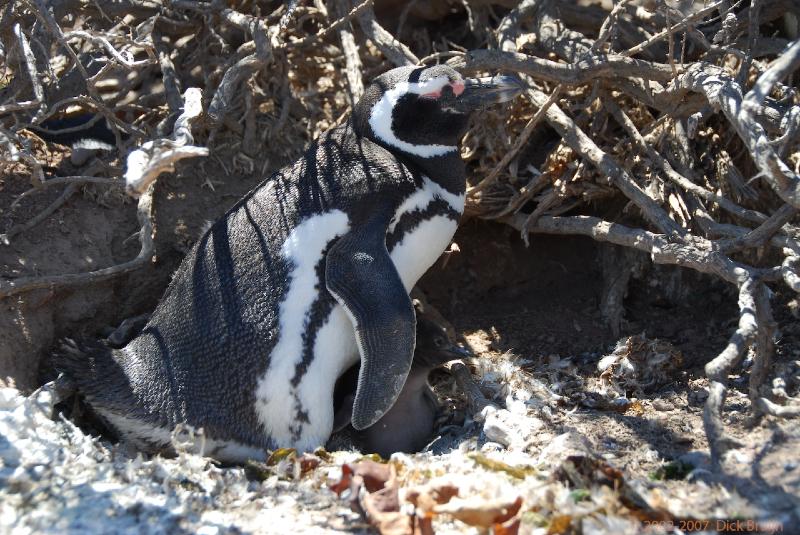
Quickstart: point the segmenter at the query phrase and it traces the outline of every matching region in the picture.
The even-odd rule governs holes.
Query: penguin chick
[[[394,452],[414,453],[423,449],[432,438],[436,416],[440,408],[436,397],[428,383],[430,372],[449,361],[471,356],[471,352],[451,342],[444,326],[417,312],[416,346],[410,372],[403,388],[392,408],[375,424],[363,430],[350,432],[354,442],[364,452],[375,452],[387,459]],[[340,431],[350,424],[358,367],[354,366],[344,374],[337,384],[337,402],[334,430]]]

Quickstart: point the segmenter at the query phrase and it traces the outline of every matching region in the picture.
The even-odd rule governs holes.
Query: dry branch
[[[223,78],[208,107],[208,114],[212,121],[219,123],[224,122],[227,112],[233,105],[234,95],[243,80],[264,68],[272,58],[273,51],[268,31],[265,22],[254,17],[247,16],[230,9],[222,10],[221,15],[225,21],[252,34],[255,51],[240,60],[232,67],[226,71]]]
[[[494,404],[486,398],[480,388],[476,383],[467,365],[460,361],[453,361],[447,365],[447,368],[456,381],[460,389],[467,397],[470,413],[475,416],[480,415],[483,410],[488,406],[493,406]]]
[[[684,18],[682,20],[654,35],[645,41],[623,52],[622,55],[628,57],[636,55],[657,42],[674,34],[688,27],[692,24],[719,9],[728,3],[727,0],[724,0],[707,6]]]
[[[370,3],[358,15],[358,19],[361,27],[366,35],[394,65],[398,66],[415,65],[419,64],[419,58],[405,45],[379,24],[376,19],[373,7]]]
[[[202,113],[202,91],[197,88],[188,88],[184,94],[184,111],[177,119],[172,140],[162,139],[147,142],[128,156],[127,161],[127,169],[125,173],[126,190],[129,195],[136,197],[144,192],[155,180],[161,173],[173,171],[175,165],[179,160],[208,155],[208,148],[192,146],[193,138],[191,131],[191,122]]]
[[[335,31],[341,31],[341,29],[350,23],[352,19],[356,17],[372,6],[374,0],[363,0],[360,4],[356,5],[353,9],[333,22],[332,24],[321,30],[316,34],[305,37],[305,38],[297,44],[302,47],[322,40],[326,38]],[[346,8],[351,3],[347,0],[337,0],[336,4]]]
[[[656,226],[659,230],[670,234],[683,235],[685,231],[667,215],[663,209],[637,185],[630,175],[621,167],[606,153],[599,148],[590,137],[583,132],[568,115],[563,112],[557,104],[550,104],[547,108],[546,117],[549,124],[573,150],[582,155],[607,176],[615,186],[619,188],[630,200],[640,208],[644,217]],[[528,93],[532,101],[539,107],[544,107],[549,100],[549,96],[533,88]]]
[[[139,197],[137,212],[140,225],[139,238],[142,247],[136,258],[121,264],[85,273],[58,275],[38,277],[25,277],[14,280],[0,282],[0,298],[38,289],[51,288],[70,285],[100,282],[137,269],[151,261],[154,251],[154,228],[152,217],[153,183],[160,173],[173,169],[176,162],[183,158],[208,155],[208,148],[188,146],[193,140],[191,132],[191,122],[201,113],[202,92],[196,88],[189,88],[184,95],[184,111],[177,119],[172,140],[161,139],[146,143],[128,156],[127,169],[125,176],[128,191],[132,196]],[[77,181],[64,180],[77,178],[82,182],[93,181],[91,177],[64,177],[52,180],[69,184],[62,196],[45,211],[53,211],[77,188]],[[44,219],[49,214],[37,216],[38,221]]]
[[[753,108],[762,109],[758,103],[764,99],[760,91],[755,89],[748,94],[746,106],[739,86],[722,68],[701,63],[689,68],[686,74],[680,78],[678,85],[703,94],[708,98],[710,104],[724,113],[750,151],[754,161],[769,184],[782,199],[796,208],[800,208],[800,180],[777,155],[770,143],[764,128],[755,120]],[[794,67],[800,60],[800,40],[791,47],[785,61],[778,61],[777,74],[785,74],[785,66]],[[770,87],[775,73],[766,72],[766,81],[761,85]]]
[[[742,218],[764,220],[763,216],[741,207],[726,197],[711,192],[676,171],[667,160],[656,151],[644,138],[627,115],[614,101],[609,95],[603,102],[605,106],[623,128],[639,150],[645,153],[664,173],[667,178],[683,189],[707,201],[714,202],[727,211]]]
[[[448,62],[452,67],[466,71],[477,71],[497,69],[525,73],[537,79],[570,85],[585,84],[599,78],[623,78],[630,77],[658,81],[670,81],[674,76],[669,66],[615,55],[597,55],[569,65],[518,53],[489,50],[472,50]]]
[[[353,107],[364,93],[364,85],[362,77],[363,65],[360,58],[354,36],[347,24],[342,24],[338,31],[341,44],[344,55],[346,67],[346,74],[348,85],[350,101],[350,106]],[[343,15],[340,20],[351,17],[355,13],[358,8],[354,9],[350,14],[346,13],[347,9],[350,4],[349,0],[338,0],[333,4],[337,9],[337,13]]]
[[[504,155],[502,160],[495,167],[490,174],[475,186],[469,189],[468,194],[474,196],[489,186],[496,180],[500,173],[514,158],[527,141],[534,129],[540,122],[549,108],[558,98],[561,92],[562,87],[558,86],[552,93],[544,104],[540,106],[537,112],[531,118],[525,126],[512,148]]]
[[[722,454],[732,447],[738,444],[725,434],[721,414],[727,392],[727,384],[728,376],[732,370],[742,359],[758,333],[758,326],[756,320],[756,293],[765,291],[762,283],[757,281],[753,278],[747,278],[739,287],[739,303],[740,317],[738,327],[731,337],[727,346],[716,358],[706,364],[705,371],[709,381],[709,395],[704,408],[703,421],[713,460],[718,463]]]
[[[14,28],[14,32],[17,37],[19,45],[35,98],[32,102],[36,103],[39,109],[33,120],[35,121],[44,111],[45,103],[44,89],[43,89],[36,66],[36,61],[27,39],[19,24],[15,24]]]
[[[559,235],[582,235],[601,241],[636,249],[650,254],[653,263],[675,265],[714,275],[726,281],[736,284],[747,278],[749,273],[753,272],[774,278],[769,271],[755,270],[722,255],[710,248],[704,249],[698,246],[676,243],[667,235],[654,233],[603,220],[593,216],[573,216],[565,217],[543,216],[531,224],[526,226],[527,216],[523,214],[516,214],[499,220],[522,232],[525,228],[526,232]]]
[[[7,154],[3,159],[7,161],[14,162],[22,160],[28,163],[32,169],[31,179],[33,187],[40,186],[44,180],[44,174],[41,163],[37,160],[23,144],[19,137],[0,127],[0,147],[4,148]],[[18,149],[17,144],[18,142],[20,146]]]
[[[77,190],[77,184],[71,182],[63,191],[60,196],[46,207],[34,217],[22,224],[16,225],[12,227],[4,233],[0,235],[0,242],[7,246],[11,244],[10,239],[17,235],[33,228],[45,220],[66,202]],[[19,202],[22,197],[21,195],[15,202]],[[28,190],[31,191],[39,191],[37,190]]]

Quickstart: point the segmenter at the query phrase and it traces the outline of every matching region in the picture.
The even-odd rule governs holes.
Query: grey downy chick
[[[416,335],[416,344],[410,372],[398,399],[386,414],[372,426],[358,432],[350,427],[350,434],[357,446],[364,452],[377,453],[386,459],[396,452],[414,453],[421,450],[429,443],[432,437],[439,404],[428,382],[431,371],[449,361],[471,356],[470,352],[451,341],[445,328],[417,310]],[[336,388],[334,431],[340,431],[349,426],[359,369],[357,365],[352,367],[340,378]]]

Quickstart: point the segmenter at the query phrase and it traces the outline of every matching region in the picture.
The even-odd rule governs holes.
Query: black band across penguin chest
[[[408,292],[422,275],[438,258],[450,242],[456,230],[463,211],[465,197],[463,191],[457,194],[446,189],[427,176],[422,175],[415,190],[408,195],[398,206],[386,232],[386,247]]]
[[[400,216],[394,229],[388,232],[386,236],[386,245],[389,252],[391,253],[397,245],[401,243],[406,236],[412,233],[427,221],[435,217],[445,217],[457,223],[462,215],[457,209],[446,200],[439,198],[434,198],[427,206],[403,213]]]

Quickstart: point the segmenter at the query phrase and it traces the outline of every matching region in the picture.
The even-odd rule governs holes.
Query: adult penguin
[[[409,372],[415,345],[415,317],[409,291],[450,242],[464,207],[465,171],[457,149],[471,112],[488,104],[511,100],[521,89],[517,79],[505,76],[467,80],[448,66],[402,67],[383,73],[369,85],[348,122],[321,135],[298,160],[272,175],[237,203],[207,231],[186,256],[145,328],[122,349],[68,342],[58,365],[77,386],[92,409],[124,439],[147,451],[168,448],[172,432],[179,423],[203,430],[202,453],[230,462],[263,457],[266,450],[285,446],[307,451],[325,443],[333,426],[333,391],[337,378],[360,358],[361,364],[352,412],[352,426],[359,431],[373,425],[394,405]]]

